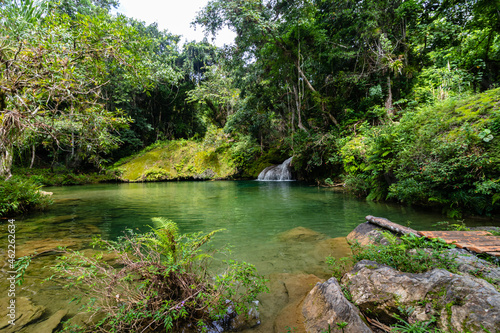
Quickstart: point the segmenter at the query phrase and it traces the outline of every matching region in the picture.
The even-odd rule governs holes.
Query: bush
[[[115,241],[96,240],[96,244],[117,255],[123,267],[114,268],[99,256],[89,258],[78,252],[67,251],[53,268],[57,276],[68,278],[71,282],[67,286],[76,286],[92,300],[88,305],[88,311],[102,314],[105,318],[96,323],[89,323],[84,327],[73,327],[67,324],[66,330],[82,332],[109,332],[180,331],[188,327],[198,327],[200,331],[206,330],[213,322],[221,319],[227,314],[229,306],[239,314],[248,312],[247,307],[260,292],[267,291],[264,279],[258,275],[253,265],[231,261],[226,262],[225,269],[222,273],[214,276],[209,272],[208,267],[215,251],[211,253],[202,251],[202,246],[208,242],[219,230],[206,234],[198,233],[180,235],[176,223],[156,217],[153,221],[161,226],[145,234],[135,234],[132,230],[128,230],[125,236]]]
[[[24,213],[30,210],[38,210],[45,209],[52,201],[49,196],[40,193],[41,186],[30,180],[21,178],[15,176],[6,181],[0,181],[0,216],[9,216]]]
[[[485,215],[492,215],[500,209],[500,171],[497,166],[500,161],[500,140],[497,133],[497,125],[500,121],[500,89],[494,89],[460,101],[449,100],[436,105],[405,113],[399,121],[375,127],[363,127],[358,134],[342,144],[341,152],[345,173],[346,186],[361,195],[365,195],[370,199],[378,200],[389,199],[412,205],[433,206],[442,208],[444,213],[453,218],[460,218],[463,213]]]

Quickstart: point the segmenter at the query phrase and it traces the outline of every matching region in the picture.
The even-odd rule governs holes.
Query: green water
[[[142,231],[147,231],[153,217],[165,217],[177,222],[182,232],[209,231],[222,228],[226,230],[215,239],[215,244],[228,243],[233,246],[233,256],[239,259],[250,261],[268,272],[275,270],[291,272],[297,269],[304,270],[307,265],[300,256],[286,255],[296,245],[298,253],[303,251],[301,242],[285,242],[276,236],[295,227],[304,227],[330,237],[344,237],[364,220],[365,215],[381,216],[402,224],[412,221],[411,226],[418,229],[430,229],[435,222],[441,220],[441,216],[394,205],[370,203],[328,188],[320,188],[295,182],[221,181],[203,182],[130,183],[48,188],[43,189],[52,192],[56,204],[47,212],[30,216],[22,221],[23,227],[19,236],[20,241],[44,238],[90,238],[92,234],[99,233],[106,238],[117,238],[125,228],[137,228]]]
[[[34,258],[27,272],[25,283],[17,291],[16,296],[30,297],[35,304],[47,307],[47,313],[53,313],[60,309],[68,309],[68,316],[72,316],[79,312],[80,305],[68,302],[75,294],[74,290],[64,289],[57,282],[42,282],[52,273],[47,267],[53,264],[57,254],[46,250],[61,245],[74,249],[88,251],[92,237],[97,234],[113,239],[121,235],[124,229],[132,228],[148,232],[152,217],[165,217],[177,222],[182,232],[211,231],[217,229],[226,229],[215,237],[213,245],[218,247],[228,243],[232,246],[231,259],[242,260],[255,264],[260,273],[269,276],[284,273],[295,275],[312,274],[324,279],[332,275],[324,259],[329,255],[340,257],[348,255],[350,250],[343,237],[364,221],[366,215],[380,216],[405,225],[410,221],[412,227],[418,230],[435,229],[432,225],[444,218],[440,215],[426,211],[419,211],[401,206],[367,202],[329,188],[320,188],[296,182],[220,181],[204,182],[129,183],[43,188],[53,193],[54,205],[47,211],[16,219],[16,248],[18,257],[36,251],[43,254]],[[1,223],[0,233],[1,239],[7,239],[7,223]],[[7,290],[7,279],[2,276],[0,289]],[[299,236],[287,236],[292,229],[299,230]],[[6,246],[0,248],[0,255],[5,258]],[[1,276],[8,272],[5,259]],[[268,313],[277,313],[280,309],[267,309]]]

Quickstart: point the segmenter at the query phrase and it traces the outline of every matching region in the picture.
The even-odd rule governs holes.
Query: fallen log
[[[418,237],[422,236],[415,230],[411,228],[400,225],[389,220],[385,218],[370,216],[372,215],[369,215],[365,217],[367,221],[378,226],[389,230],[396,233],[405,235],[406,234],[413,234]]]

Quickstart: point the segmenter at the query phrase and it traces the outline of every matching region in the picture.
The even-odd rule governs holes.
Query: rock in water
[[[57,327],[61,322],[61,321],[68,311],[66,310],[60,310],[51,316],[46,320],[39,323],[33,325],[29,325],[24,328],[18,333],[29,333],[33,332],[40,333],[52,333]]]
[[[328,237],[325,235],[305,227],[297,227],[279,234],[277,236],[280,241],[287,242],[314,242]]]
[[[331,278],[323,283],[317,283],[306,298],[303,304],[302,310],[305,320],[306,332],[326,332],[330,329],[334,332],[337,328],[337,324],[344,323],[348,323],[342,331],[346,333],[369,333],[373,331],[364,323],[360,316],[360,311],[346,299],[338,282],[335,278]]]
[[[290,157],[281,164],[277,165],[270,166],[264,169],[258,176],[258,180],[263,181],[285,181],[292,180],[291,163],[293,157]]]

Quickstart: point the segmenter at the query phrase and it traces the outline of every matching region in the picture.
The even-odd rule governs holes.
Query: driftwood
[[[418,237],[422,236],[415,230],[411,228],[400,225],[390,221],[390,220],[384,218],[376,217],[369,215],[365,217],[367,221],[378,226],[389,230],[396,233],[405,235],[406,234],[413,234]]]

